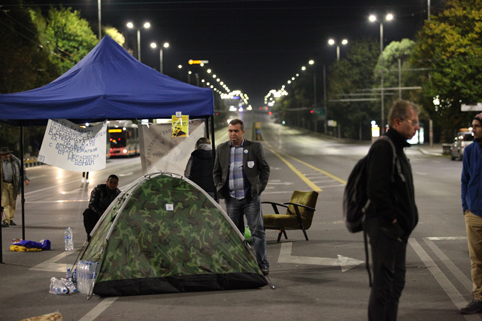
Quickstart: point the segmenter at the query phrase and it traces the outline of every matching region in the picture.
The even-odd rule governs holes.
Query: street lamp
[[[168,42],[165,42],[161,48],[160,51],[160,73],[163,73],[163,52],[163,48],[166,48],[170,47]],[[156,48],[157,46],[157,44],[153,42],[151,45],[152,48]]]
[[[340,59],[340,46],[338,45],[336,45],[337,55],[337,61],[341,60]],[[335,45],[336,43],[334,39],[329,39],[328,42],[329,45]],[[348,42],[348,40],[347,39],[343,39],[341,43],[342,45],[346,45]]]
[[[140,28],[137,28],[137,39],[138,55],[138,59],[140,63],[141,61],[141,54],[140,39],[141,37],[140,30],[144,28],[146,29],[150,28],[150,24],[151,23],[147,22]],[[127,23],[127,27],[131,29],[134,28],[134,24],[132,22],[128,22],[130,23]]]
[[[381,129],[381,133],[385,133],[384,112],[384,88],[383,67],[383,21],[378,21],[376,16],[374,15],[370,15],[369,17],[369,21],[372,22],[379,22],[380,26],[380,58],[381,80],[381,123],[380,125]],[[394,18],[392,14],[387,14],[385,18],[385,21],[390,21]]]

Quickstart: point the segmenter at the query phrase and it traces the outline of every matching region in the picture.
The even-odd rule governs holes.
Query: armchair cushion
[[[265,229],[277,229],[284,228],[285,230],[292,229],[301,229],[296,213],[296,207],[297,207],[301,217],[303,225],[306,231],[311,225],[318,195],[318,192],[314,191],[307,192],[299,191],[294,191],[291,197],[290,202],[282,204],[267,202],[262,203],[270,203],[277,207],[287,207],[286,214],[267,214],[263,215]]]

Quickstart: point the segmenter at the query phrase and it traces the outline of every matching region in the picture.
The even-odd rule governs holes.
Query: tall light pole
[[[140,63],[141,61],[141,52],[140,39],[141,37],[140,30],[144,28],[146,29],[150,28],[150,24],[151,23],[147,22],[140,28],[137,28],[137,39],[138,59]],[[126,24],[128,28],[134,28],[134,24],[131,22],[130,22]]]
[[[380,58],[381,80],[381,122],[380,126],[381,134],[385,132],[384,110],[384,88],[383,67],[383,21],[378,21],[376,16],[374,15],[370,15],[369,17],[369,21],[374,22],[379,22],[380,26]],[[393,15],[391,14],[387,14],[385,18],[385,21],[389,21],[393,20]]]
[[[98,0],[98,23],[99,41],[101,40],[101,0]]]
[[[169,47],[169,43],[167,42],[165,42],[161,48],[160,51],[160,73],[163,73],[163,48],[167,48]],[[151,48],[156,48],[157,46],[157,44],[153,42],[153,43],[150,44]]]
[[[340,59],[340,47],[337,43],[336,47],[337,53],[337,61],[341,60]],[[336,43],[334,39],[329,39],[328,42],[329,45],[335,45]],[[341,43],[342,45],[346,45],[348,42],[348,40],[347,39],[343,39]]]

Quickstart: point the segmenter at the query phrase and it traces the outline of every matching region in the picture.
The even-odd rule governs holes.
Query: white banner
[[[87,128],[82,128],[78,125],[64,119],[56,119],[54,120],[49,120],[39,154],[38,159],[41,162],[67,170],[79,172],[89,172],[106,168],[106,122]]]
[[[141,159],[143,174],[151,173],[160,171],[167,172],[176,173],[180,175],[184,175],[184,171],[191,154],[194,150],[196,141],[200,138],[205,136],[205,125],[203,120],[193,120],[189,122],[189,137],[172,137],[172,124],[166,124],[142,125],[139,129],[140,141]]]

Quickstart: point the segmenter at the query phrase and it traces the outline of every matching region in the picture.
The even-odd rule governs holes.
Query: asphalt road
[[[84,295],[57,296],[48,293],[50,276],[63,277],[65,268],[73,263],[79,252],[64,252],[63,247],[63,233],[66,226],[73,227],[75,248],[79,250],[85,238],[81,214],[86,206],[91,189],[104,181],[111,172],[120,175],[120,189],[141,176],[140,158],[110,159],[105,170],[90,173],[90,185],[81,184],[81,173],[70,172],[47,166],[30,169],[31,185],[26,188],[25,223],[26,239],[32,240],[51,239],[52,251],[21,253],[8,251],[9,239],[22,236],[20,209],[15,220],[20,226],[3,228],[3,262],[0,266],[0,320],[17,320],[57,311],[67,320],[333,320],[365,320],[369,289],[361,234],[349,234],[343,224],[341,207],[344,184],[354,164],[368,152],[368,143],[350,143],[322,137],[272,123],[267,115],[245,115],[246,137],[251,138],[253,121],[261,121],[263,142],[271,171],[269,184],[262,196],[262,201],[287,202],[293,190],[320,190],[313,226],[307,232],[310,240],[306,241],[301,231],[288,231],[288,239],[276,244],[277,231],[267,230],[268,256],[271,266],[270,279],[276,286],[275,291],[267,287],[255,290],[208,292],[105,298],[95,296],[88,301]],[[420,222],[410,240],[407,257],[407,283],[400,303],[399,320],[480,320],[480,315],[462,316],[457,310],[471,300],[470,267],[460,200],[460,182],[461,162],[452,162],[449,158],[425,155],[416,146],[406,150],[413,169],[417,203],[420,214]],[[228,140],[224,130],[216,134],[216,143]],[[270,213],[270,206],[263,206],[264,213]]]

